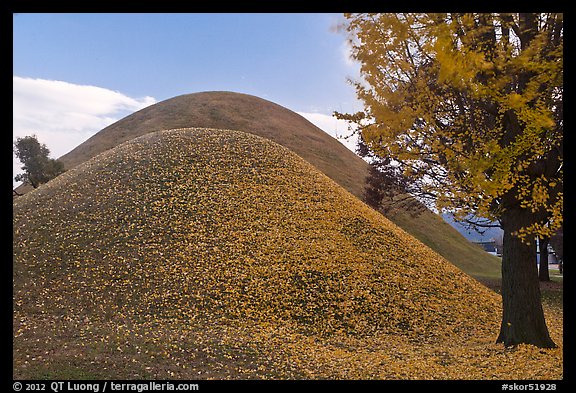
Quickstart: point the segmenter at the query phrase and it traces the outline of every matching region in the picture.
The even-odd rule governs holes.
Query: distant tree
[[[502,254],[503,244],[503,235],[501,234],[497,235],[493,238],[493,239],[496,250],[497,255],[501,255]]]
[[[427,209],[426,205],[421,202],[413,196],[414,190],[410,190],[410,183],[406,178],[402,178],[390,174],[390,171],[393,166],[389,160],[381,159],[376,159],[372,156],[361,138],[359,138],[356,153],[363,158],[370,157],[373,159],[369,165],[368,174],[365,181],[365,186],[363,196],[365,202],[373,208],[385,214],[389,213],[392,209],[396,208],[409,213],[414,218]]]
[[[550,243],[558,259],[559,270],[561,275],[563,272],[563,227],[561,227],[555,234],[550,237]]]
[[[45,144],[40,144],[35,135],[18,138],[14,144],[14,153],[23,165],[21,168],[25,172],[15,176],[15,180],[24,182],[29,184],[36,188],[40,185],[47,182],[64,172],[64,166],[60,161],[49,158],[50,151]]]
[[[534,240],[536,236],[550,236],[561,226],[563,210],[563,15],[556,13],[407,13],[403,14],[346,14],[345,28],[349,33],[352,57],[361,63],[361,81],[353,82],[365,109],[355,114],[335,114],[339,118],[362,125],[358,131],[368,148],[374,155],[395,163],[394,171],[398,176],[411,178],[412,187],[420,189],[422,194],[433,195],[438,209],[451,211],[461,218],[469,214],[498,223],[503,228],[502,291],[503,312],[498,340],[507,346],[526,343],[542,347],[555,347],[544,319],[537,270],[534,266],[536,251]]]
[[[376,166],[371,164],[368,170],[368,175],[366,178],[366,183],[363,196],[366,203],[374,209],[379,210],[381,206],[382,200],[385,195],[385,189],[384,185],[385,181],[383,174],[380,172]]]
[[[550,237],[544,236],[538,238],[539,254],[539,271],[538,275],[540,281],[550,281],[549,269],[548,258],[549,260],[548,246],[550,242]]]

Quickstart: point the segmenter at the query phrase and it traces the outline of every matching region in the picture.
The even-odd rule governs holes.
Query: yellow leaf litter
[[[268,140],[240,131],[205,129],[178,129],[143,135],[95,157],[14,201],[14,345],[13,378],[48,378],[285,379],[562,379],[562,310],[547,309],[547,323],[559,348],[545,351],[525,344],[512,349],[495,344],[501,312],[499,297],[357,199],[292,152]]]

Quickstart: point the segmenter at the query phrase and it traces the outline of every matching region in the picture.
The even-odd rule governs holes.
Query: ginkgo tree
[[[417,189],[421,195],[432,196],[439,211],[452,211],[456,217],[463,218],[470,214],[500,224],[504,232],[502,267],[502,289],[503,311],[498,341],[508,345],[527,343],[542,347],[554,347],[544,319],[536,264],[534,240],[537,236],[551,236],[562,224],[563,198],[563,15],[552,13],[390,13],[386,14],[346,14],[343,29],[347,32],[354,59],[361,63],[361,79],[352,82],[365,107],[363,111],[352,114],[335,113],[337,117],[363,125],[357,129],[362,141],[375,157],[394,162],[393,171],[396,176],[409,179],[412,190]]]

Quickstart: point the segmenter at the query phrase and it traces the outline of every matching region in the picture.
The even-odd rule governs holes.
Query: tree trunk
[[[550,281],[549,271],[548,258],[548,246],[550,238],[547,237],[543,238],[539,238],[539,250],[540,254],[539,269],[539,281]]]
[[[501,220],[504,233],[502,263],[502,284],[501,288],[503,307],[501,327],[497,342],[503,343],[506,347],[523,343],[530,344],[543,348],[557,347],[550,337],[545,321],[541,301],[541,297],[536,260],[535,247],[531,244],[524,243],[512,233],[523,227],[528,226],[531,222],[531,212],[518,208],[506,211],[503,215]]]

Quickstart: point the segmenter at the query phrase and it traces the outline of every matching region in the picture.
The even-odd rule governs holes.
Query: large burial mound
[[[251,95],[229,92],[204,92],[174,97],[143,109],[105,128],[71,151],[60,159],[68,169],[90,158],[123,142],[150,132],[169,129],[193,127],[239,130],[249,132],[274,141],[295,152],[356,196],[361,197],[367,172],[367,164],[339,142],[295,112],[269,101]]]
[[[367,173],[367,164],[343,145],[301,116],[290,110],[274,103],[251,95],[229,92],[203,92],[175,97],[145,108],[105,128],[61,158],[68,169],[88,159],[123,142],[153,131],[190,127],[231,129],[249,132],[271,140],[292,150],[340,185],[361,199]],[[475,276],[499,276],[500,261],[472,244],[436,214],[426,211],[416,218],[401,207],[386,214],[390,219],[466,272]]]
[[[291,151],[265,139],[244,132],[207,129],[181,129],[147,134],[107,151],[14,201],[14,378],[90,378],[433,378],[478,376],[462,370],[478,362],[477,372],[487,365],[485,345],[493,344],[500,314],[499,297],[364,204]],[[446,351],[446,342],[456,351],[471,345],[476,352],[467,353],[466,361]],[[501,357],[491,361],[517,364],[499,349]]]

